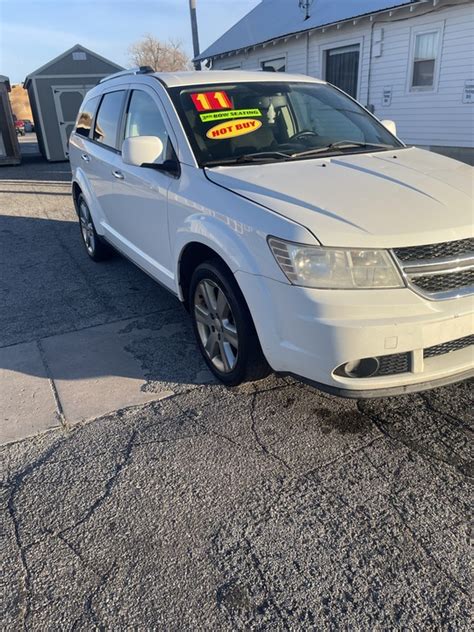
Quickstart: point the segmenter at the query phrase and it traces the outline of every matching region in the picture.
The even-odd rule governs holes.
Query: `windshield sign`
[[[241,164],[247,162],[264,162],[305,159],[327,155],[379,151],[402,146],[393,136],[361,107],[338,90],[325,84],[303,83],[248,82],[244,83],[186,88],[176,88],[170,91],[200,165],[214,166],[220,164]]]

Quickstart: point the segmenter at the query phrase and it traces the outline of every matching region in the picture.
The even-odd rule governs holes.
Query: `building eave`
[[[231,49],[211,55],[201,54],[193,59],[193,61],[200,61],[211,60],[228,57],[244,52],[250,51],[260,47],[264,48],[295,37],[297,39],[307,33],[312,34],[318,32],[324,32],[330,28],[341,28],[345,25],[355,25],[362,20],[367,19],[372,22],[375,17],[385,14],[393,15],[393,13],[409,8],[413,11],[414,7],[431,4],[434,8],[440,5],[441,0],[407,0],[406,4],[400,4],[373,12],[357,15],[346,19],[315,26],[308,28],[283,34],[280,36],[261,41],[241,48]]]

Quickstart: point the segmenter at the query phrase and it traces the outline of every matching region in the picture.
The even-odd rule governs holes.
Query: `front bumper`
[[[354,399],[368,399],[410,394],[437,388],[462,381],[473,377],[473,372],[471,368],[470,370],[464,372],[455,374],[434,380],[430,380],[412,384],[388,387],[381,387],[373,389],[356,390],[331,386],[310,380],[294,374],[286,374],[303,382],[317,389],[340,397]]]
[[[422,390],[465,379],[474,375],[474,355],[472,346],[430,357],[425,357],[425,349],[471,335],[474,331],[473,296],[444,301],[428,301],[408,288],[389,290],[319,290],[303,288],[238,271],[236,277],[250,308],[263,350],[270,365],[277,372],[291,374],[343,396],[370,397]],[[370,357],[379,357],[404,353],[410,354],[409,371],[391,375],[357,378],[335,374],[335,369],[344,363]]]

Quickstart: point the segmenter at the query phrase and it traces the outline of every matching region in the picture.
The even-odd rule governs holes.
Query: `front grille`
[[[430,293],[435,293],[444,292],[471,286],[474,286],[474,269],[447,274],[434,274],[415,277],[411,279],[412,283],[424,291]]]
[[[474,290],[474,238],[469,238],[461,240],[413,247],[397,248],[392,251],[397,259],[413,289],[428,296],[434,300],[452,298],[460,293],[468,294]]]
[[[385,376],[409,372],[410,370],[410,353],[402,353],[378,357],[379,363],[379,368],[373,377]]]
[[[474,237],[462,240],[432,244],[421,246],[398,248],[394,250],[395,254],[400,261],[428,260],[433,259],[463,256],[470,253],[474,253]]]
[[[424,359],[428,358],[446,354],[448,353],[466,348],[474,344],[474,335],[470,335],[459,339],[440,344],[424,349]]]

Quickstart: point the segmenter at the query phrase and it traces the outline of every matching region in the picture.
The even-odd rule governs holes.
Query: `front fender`
[[[234,274],[239,270],[259,270],[258,258],[251,249],[249,242],[245,238],[246,227],[222,215],[222,217],[196,214],[188,217],[181,228],[176,234],[176,238],[174,246],[176,254],[175,258],[176,266],[175,272],[179,294],[182,299],[179,271],[183,253],[186,248],[194,243],[206,246],[217,254],[226,264]]]
[[[268,277],[280,282],[289,283],[275,260],[267,243],[267,235],[274,235],[287,240],[302,243],[311,243],[315,241],[313,236],[302,226],[212,182],[200,171],[183,164],[182,178],[170,188],[169,201],[169,221],[170,238],[175,264],[176,290],[180,293],[179,271],[184,248],[192,243],[198,243],[208,247],[219,255],[235,275],[239,271],[264,277]]]
[[[220,256],[234,273],[239,269],[256,270],[257,258],[250,248],[248,232],[252,229],[222,214],[215,213],[213,216],[197,214],[188,216],[185,221],[183,227],[177,232],[176,251],[180,253],[178,261],[181,257],[181,253],[188,244],[195,242],[208,246]]]

